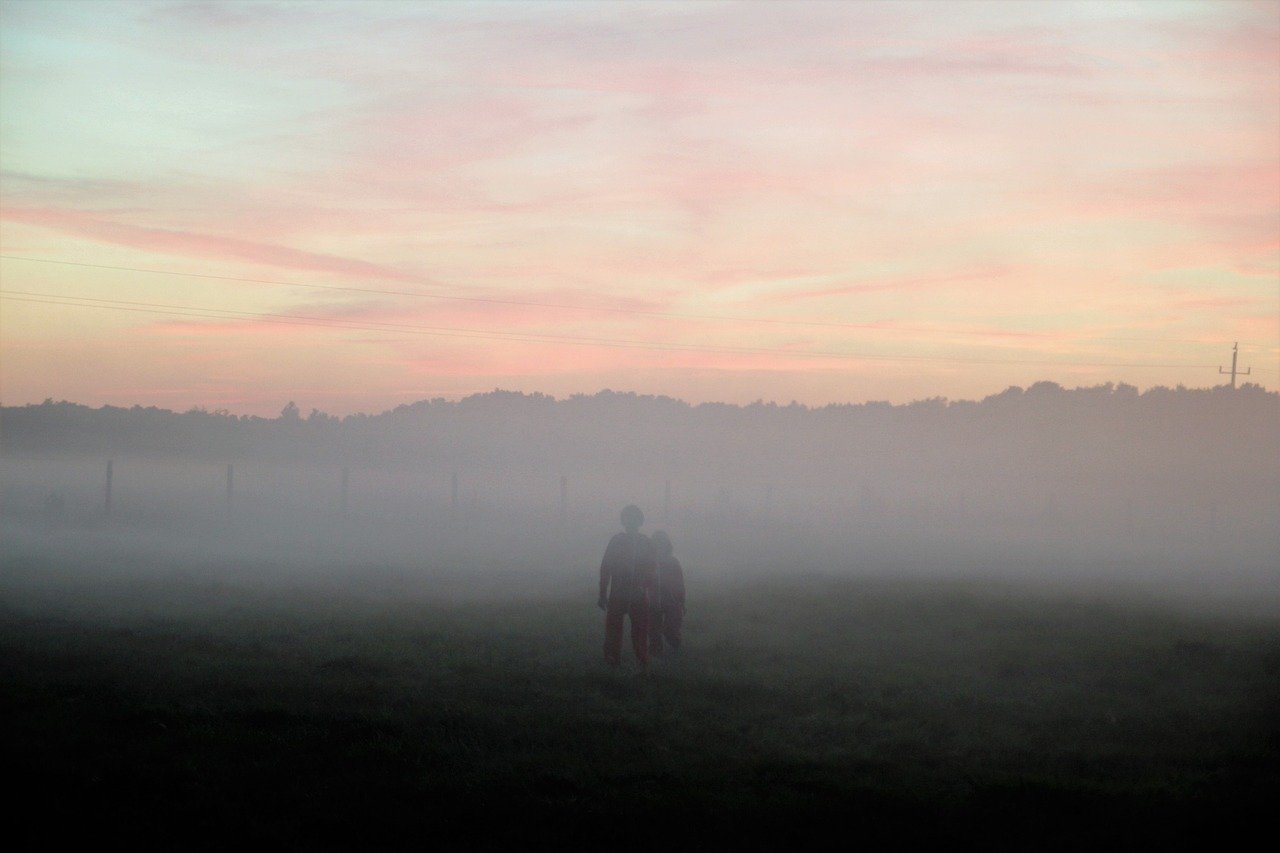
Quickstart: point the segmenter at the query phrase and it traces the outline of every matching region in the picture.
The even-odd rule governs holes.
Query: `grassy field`
[[[815,846],[831,830],[852,842],[975,841],[992,848],[1069,847],[1137,841],[1186,848],[1260,823],[1279,794],[1280,628],[1274,620],[1197,616],[1151,603],[976,583],[838,579],[819,575],[700,592],[689,613],[686,652],[644,676],[600,664],[601,617],[591,597],[445,605],[411,594],[365,594],[364,588],[257,582],[247,570],[217,581],[212,574],[59,575],[38,560],[9,560],[0,587],[0,684],[5,768],[21,789],[8,822],[30,848],[90,837],[149,846],[217,847],[254,841],[290,844],[412,846],[440,842],[647,846],[660,837],[694,848],[725,839]]]

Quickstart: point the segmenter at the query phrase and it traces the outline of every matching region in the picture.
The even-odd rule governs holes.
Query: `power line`
[[[909,361],[1072,367],[1154,368],[1205,369],[1208,365],[1186,363],[1126,362],[1091,362],[1033,359],[998,359],[955,356],[893,355],[753,347],[720,346],[581,337],[520,332],[497,332],[490,330],[373,322],[358,323],[340,319],[313,316],[240,311],[179,304],[153,303],[69,296],[31,291],[0,291],[0,300],[203,319],[248,320],[286,325],[298,325],[372,332],[417,334],[431,336],[530,343],[721,354],[748,354],[858,361]]]
[[[46,259],[0,254],[1,259],[97,269],[248,283],[378,295],[385,295],[526,307],[534,307],[660,317],[671,319],[689,319],[863,329],[884,329],[876,324],[843,323],[832,321],[799,320],[669,312],[612,307],[466,296],[391,289],[318,284],[290,281],[238,277],[147,268],[140,268]]]
[[[0,297],[17,301],[173,315],[209,319],[249,320],[377,332],[402,332],[493,340],[509,340],[519,342],[560,343],[631,348],[674,349],[741,353],[748,352],[771,352],[764,349],[741,347],[709,347],[696,345],[582,337],[450,327],[425,326],[369,321],[361,323],[335,318],[210,308],[188,305],[140,302],[22,291],[2,291]]]
[[[294,287],[318,290],[486,304],[546,308],[674,319],[764,324],[782,326],[852,329],[867,331],[900,333],[904,331],[937,334],[974,336],[989,335],[988,331],[976,329],[941,329],[900,325],[888,326],[872,323],[848,323],[833,321],[752,317],[650,310],[457,295],[393,289],[319,284],[281,280],[240,277],[149,268],[141,268],[0,254],[0,259],[73,267],[265,285]],[[1089,336],[1087,340],[1113,342],[1219,344],[1218,340]],[[1021,336],[1044,338],[1046,334],[1022,330],[1011,330]],[[1246,346],[1257,346],[1246,342]]]

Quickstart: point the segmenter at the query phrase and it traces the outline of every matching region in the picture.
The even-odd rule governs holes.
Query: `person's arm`
[[[600,566],[598,605],[600,609],[607,609],[608,590],[612,572],[612,566],[614,561],[615,539],[610,540]]]

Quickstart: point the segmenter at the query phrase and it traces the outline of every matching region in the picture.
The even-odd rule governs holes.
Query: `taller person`
[[[631,645],[642,671],[647,669],[649,654],[648,641],[649,603],[653,593],[656,561],[654,547],[649,537],[639,531],[645,520],[642,511],[634,505],[629,505],[621,511],[621,522],[624,530],[614,535],[609,542],[601,563],[598,605],[606,613],[604,651],[606,663],[614,667],[620,666],[623,626],[624,619],[629,617]]]

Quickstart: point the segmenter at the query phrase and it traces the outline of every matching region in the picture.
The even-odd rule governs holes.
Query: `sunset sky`
[[[53,399],[274,414],[288,401],[340,414],[500,388],[563,395],[609,388],[703,400],[823,403],[977,397],[1047,378],[1064,384],[1216,385],[1236,340],[1251,380],[1275,389],[1280,376],[1280,3],[492,3],[0,2],[0,397],[6,406]]]

